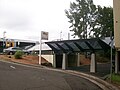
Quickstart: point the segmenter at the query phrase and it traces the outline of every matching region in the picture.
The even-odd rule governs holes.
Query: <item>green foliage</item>
[[[96,53],[96,59],[97,61],[102,63],[103,61],[103,63],[106,62],[110,62],[111,56],[111,50],[107,50],[109,51],[100,51]],[[112,59],[115,60],[115,49],[113,49],[112,52]]]
[[[111,60],[109,58],[104,55],[100,54],[102,53],[97,53],[99,54],[96,54],[96,58],[97,62],[104,63],[109,62]]]
[[[89,38],[100,37],[105,37],[110,36],[110,31],[113,31],[113,8],[109,7],[103,7],[94,5],[93,0],[76,0],[76,2],[70,3],[70,8],[69,10],[65,10],[66,15],[69,20],[68,22],[72,24],[71,25],[69,28],[71,28],[71,30],[69,30],[74,32],[73,36],[76,37],[77,35],[80,39],[81,38],[85,39],[89,37]]]
[[[91,32],[88,32],[88,28],[91,29],[93,29],[90,27],[93,27],[93,22],[95,18],[94,15],[96,12],[96,7],[93,3],[93,0],[76,0],[76,3],[74,2],[70,4],[70,8],[69,10],[65,10],[66,16],[68,17],[69,21],[72,25],[70,26],[71,30],[69,30],[74,32],[73,36],[75,36],[73,37],[78,36],[79,38],[83,38],[86,39]]]
[[[111,75],[110,73],[106,78],[106,80],[113,83],[117,85],[120,85],[120,74],[111,73],[113,74]]]
[[[112,74],[111,80],[113,80],[111,81],[120,85],[120,75],[118,74]]]
[[[103,7],[103,8],[100,6],[98,6],[98,10],[96,22],[98,26],[97,28],[93,30],[95,38],[96,37],[109,37],[110,35],[111,30],[113,35],[114,34],[113,30],[114,30],[113,22],[114,24],[113,20],[114,22],[113,17],[113,8],[111,7]]]
[[[14,55],[15,58],[17,59],[21,59],[23,55],[23,52],[21,51],[17,51]]]

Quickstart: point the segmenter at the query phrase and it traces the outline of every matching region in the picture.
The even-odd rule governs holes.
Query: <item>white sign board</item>
[[[42,31],[41,32],[41,40],[48,40],[48,32]]]

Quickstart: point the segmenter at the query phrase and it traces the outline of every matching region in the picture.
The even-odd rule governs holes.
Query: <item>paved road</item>
[[[26,67],[18,65],[2,62],[0,62],[0,90],[102,90],[99,87],[89,81],[82,78],[78,77],[68,74],[58,72],[47,70],[43,68],[39,69],[32,68],[30,67]]]

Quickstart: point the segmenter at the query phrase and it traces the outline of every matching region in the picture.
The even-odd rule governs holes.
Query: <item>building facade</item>
[[[25,48],[28,46],[32,46],[31,47],[35,45],[37,45],[35,44],[39,42],[26,40],[14,39],[6,39],[0,38],[0,52],[2,52],[4,48],[14,47],[18,47]]]
[[[119,73],[120,71],[120,0],[113,0],[113,5],[114,19],[114,37],[115,43],[116,53],[115,66],[115,73]]]

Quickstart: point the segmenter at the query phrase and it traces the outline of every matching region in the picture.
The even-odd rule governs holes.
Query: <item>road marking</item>
[[[16,69],[14,66],[10,66],[11,68]]]

